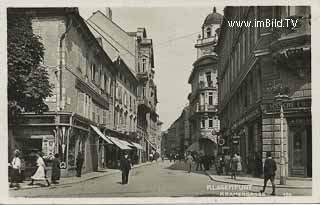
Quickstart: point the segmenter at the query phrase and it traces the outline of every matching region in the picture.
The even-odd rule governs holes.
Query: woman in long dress
[[[31,176],[32,181],[31,182],[29,185],[33,185],[34,183],[34,181],[45,181],[47,182],[47,186],[50,186],[49,180],[47,179],[46,172],[46,166],[44,161],[42,157],[42,153],[38,154],[37,155],[37,159],[36,163],[37,165],[37,169],[33,176]]]

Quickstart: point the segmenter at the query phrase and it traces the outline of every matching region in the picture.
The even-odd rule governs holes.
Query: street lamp
[[[280,185],[285,185],[286,183],[285,163],[284,148],[284,140],[283,125],[284,115],[282,102],[286,100],[290,99],[288,95],[279,93],[276,97],[275,95],[275,100],[280,102],[280,123],[281,141],[280,140],[281,148],[280,165]]]

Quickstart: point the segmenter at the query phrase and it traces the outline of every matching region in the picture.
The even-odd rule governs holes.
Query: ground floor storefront
[[[23,114],[19,116],[19,120],[13,125],[9,125],[9,143],[8,145],[9,163],[13,156],[13,151],[17,149],[21,150],[23,162],[23,174],[27,180],[34,172],[36,168],[35,160],[36,162],[35,152],[42,152],[46,163],[48,167],[48,176],[51,176],[51,164],[54,154],[58,153],[60,159],[61,177],[76,176],[76,167],[78,155],[81,153],[83,157],[83,161],[82,172],[85,173],[107,168],[119,168],[119,159],[127,152],[134,163],[140,163],[139,159],[142,154],[142,146],[138,143],[132,141],[119,138],[120,132],[117,136],[113,130],[112,134],[102,127],[99,128],[94,122],[73,113],[60,113],[45,113],[40,115],[32,114]]]
[[[226,143],[219,147],[219,154],[226,155],[232,155],[237,152],[241,157],[243,172],[255,176],[262,176],[263,172],[263,163],[266,158],[266,153],[270,152],[278,165],[278,169],[275,175],[280,176],[280,165],[281,153],[283,153],[285,164],[285,172],[286,176],[303,177],[312,177],[312,134],[311,111],[311,98],[304,100],[292,100],[283,104],[283,108],[284,114],[282,132],[281,131],[281,126],[280,109],[279,105],[270,104],[266,106],[262,106],[262,111],[260,108],[253,110],[244,117],[233,124],[232,128],[222,130],[221,135]]]

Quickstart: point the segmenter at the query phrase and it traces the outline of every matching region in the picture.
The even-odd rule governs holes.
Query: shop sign
[[[49,159],[53,158],[54,154],[54,145],[55,145],[54,141],[54,137],[52,136],[43,136],[42,141],[42,147],[43,157],[45,158],[49,158]]]
[[[301,108],[311,108],[311,99],[304,99],[302,100],[295,100],[283,102],[282,105],[284,110],[298,109]],[[280,102],[276,102],[278,103],[274,103],[266,104],[265,107],[266,111],[271,112],[276,110],[280,110],[280,106],[281,106]]]
[[[225,140],[222,138],[218,140],[218,144],[221,146],[223,146],[225,144]]]
[[[233,140],[234,145],[235,144],[238,144],[240,142],[237,140]]]

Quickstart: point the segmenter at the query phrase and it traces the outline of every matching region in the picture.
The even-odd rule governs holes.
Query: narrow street
[[[170,163],[168,160],[164,162],[160,162],[147,166],[136,168],[131,171],[128,185],[121,185],[121,174],[119,173],[97,178],[76,184],[56,186],[32,189],[18,190],[10,190],[10,196],[15,197],[161,197],[182,197],[191,196],[198,197],[219,196],[220,191],[207,189],[208,185],[214,186],[223,185],[227,185],[224,183],[219,183],[212,181],[204,172],[194,172],[188,173],[183,162]],[[278,189],[276,194],[281,196],[285,193],[289,193],[293,195],[311,195],[311,189],[307,190],[295,189],[290,190],[286,189]],[[247,190],[247,192],[256,193],[260,190],[260,187],[252,187],[252,190]],[[233,190],[232,192],[244,192],[239,190]],[[271,190],[267,189],[267,193],[271,192]]]

